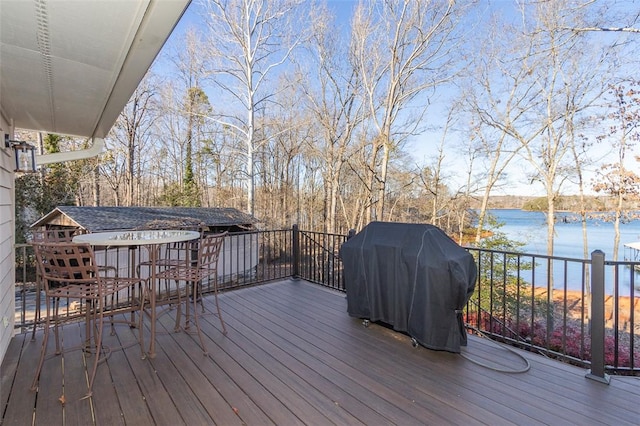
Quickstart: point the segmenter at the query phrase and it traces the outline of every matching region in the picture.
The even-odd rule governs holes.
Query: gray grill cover
[[[379,222],[372,222],[341,246],[340,253],[343,263],[349,316],[384,322],[398,331],[405,332],[427,348],[458,353],[461,345],[466,345],[467,340],[461,312],[474,290],[477,272],[473,257],[438,228],[432,225]]]

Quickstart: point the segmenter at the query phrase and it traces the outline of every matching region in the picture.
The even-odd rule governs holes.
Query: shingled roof
[[[216,228],[237,226],[243,228],[249,228],[259,222],[256,218],[233,208],[157,207],[116,207],[58,206],[52,211],[34,223],[31,227],[36,228],[53,225],[67,227],[76,227],[91,232],[159,228],[182,228],[195,226]]]

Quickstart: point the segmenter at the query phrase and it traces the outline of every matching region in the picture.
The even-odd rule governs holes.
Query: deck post
[[[610,384],[610,378],[605,372],[605,302],[604,269],[605,253],[600,250],[594,250],[591,254],[592,277],[591,296],[591,322],[590,326],[591,338],[591,368],[586,377],[606,384]]]
[[[298,224],[294,224],[292,228],[292,232],[293,268],[292,274],[295,279],[300,278],[300,241],[299,228]]]

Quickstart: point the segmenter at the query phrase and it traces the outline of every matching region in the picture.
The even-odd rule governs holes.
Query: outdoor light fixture
[[[34,146],[26,142],[9,140],[8,135],[5,135],[5,147],[14,149],[15,168],[14,172],[31,173],[36,171],[35,150]]]

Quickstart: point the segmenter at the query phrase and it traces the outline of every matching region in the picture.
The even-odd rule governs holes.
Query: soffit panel
[[[189,0],[136,0],[120,1],[98,0],[1,0],[0,6],[0,112],[7,118],[12,120],[15,127],[70,135],[104,137],[121,111],[189,3]]]

